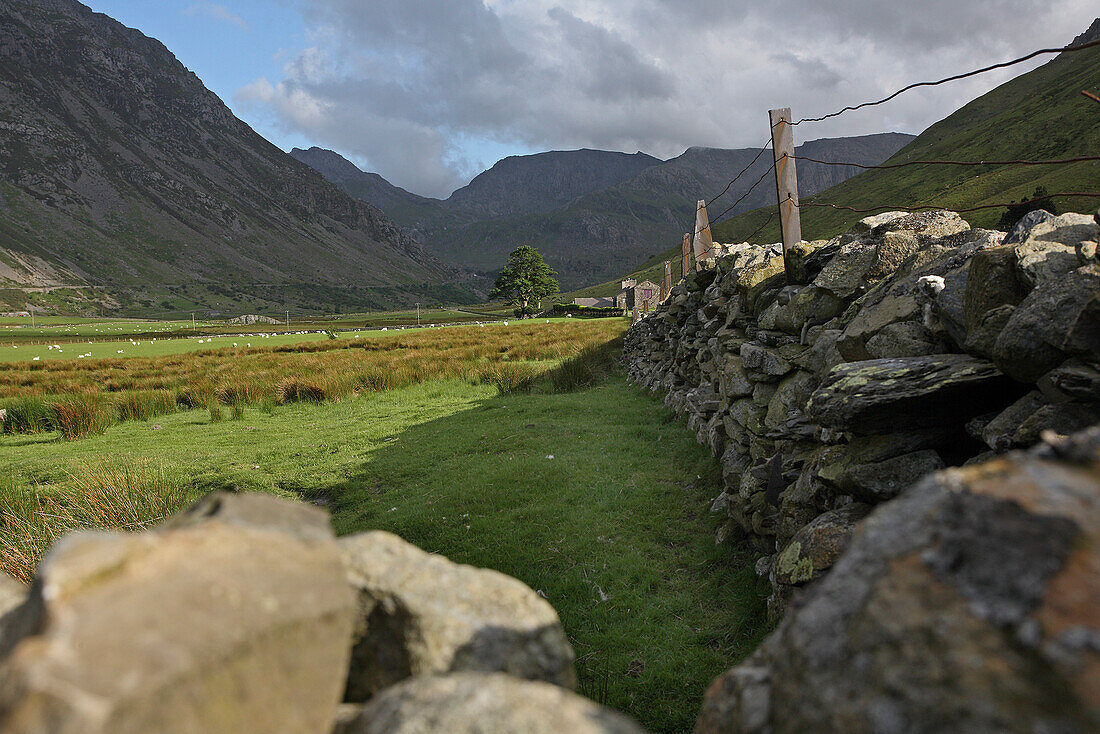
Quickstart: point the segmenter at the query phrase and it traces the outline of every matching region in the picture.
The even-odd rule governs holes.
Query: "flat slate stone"
[[[1021,390],[989,361],[959,354],[939,354],[904,358],[888,358],[841,364],[831,370],[818,390],[812,395],[808,405],[808,414],[820,424],[865,435],[883,431],[907,430],[963,422],[984,412],[990,412],[1011,403]]]

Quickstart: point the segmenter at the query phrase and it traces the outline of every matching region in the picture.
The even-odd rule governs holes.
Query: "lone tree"
[[[508,261],[495,282],[489,295],[490,299],[502,298],[512,305],[518,306],[515,311],[516,315],[524,318],[532,316],[536,310],[529,305],[533,300],[541,306],[541,299],[558,291],[559,284],[554,277],[555,274],[544,261],[540,253],[530,246],[521,246],[510,253]]]

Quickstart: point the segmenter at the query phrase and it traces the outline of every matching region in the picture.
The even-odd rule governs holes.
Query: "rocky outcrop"
[[[784,256],[779,246],[721,245],[718,257],[674,287],[662,307],[630,328],[623,356],[632,380],[664,395],[667,406],[687,417],[689,429],[722,460],[725,490],[711,506],[728,517],[719,539],[745,541],[762,556],[756,568],[773,584],[769,610],[778,619],[795,591],[821,577],[842,553],[860,518],[874,506],[892,500],[928,473],[1036,443],[1045,430],[1066,435],[1100,421],[1100,262],[1095,247],[1100,228],[1092,216],[1032,216],[1015,229],[1008,244],[1003,233],[972,228],[955,213],[940,211],[911,214],[892,212],[870,217],[832,241],[803,242]]]
[[[614,734],[642,731],[626,719],[574,694],[573,653],[554,610],[531,589],[501,573],[459,565],[424,552],[387,533],[374,532],[335,541],[324,511],[264,495],[216,494],[158,528],[138,534],[78,532],[64,537],[47,554],[30,589],[0,575],[0,732],[118,732],[262,732],[456,731],[571,731]]]
[[[897,732],[1087,732],[1100,728],[1100,535],[1100,430],[1100,426],[1067,439],[1050,436],[1050,444],[994,458],[979,465],[936,472],[867,517],[835,567],[792,608],[772,636],[746,661],[719,677],[709,689],[697,727],[699,733],[754,733],[796,731]]]

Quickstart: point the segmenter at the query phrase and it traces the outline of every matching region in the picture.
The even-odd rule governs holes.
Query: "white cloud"
[[[1090,24],[1095,10],[1087,0],[927,0],[905,3],[882,0],[774,0],[768,4],[745,0],[409,0],[296,0],[313,42],[286,64],[281,81],[258,80],[236,94],[237,101],[272,118],[285,129],[355,158],[394,182],[419,193],[444,195],[465,181],[463,140],[488,140],[533,149],[591,147],[673,156],[693,145],[737,147],[761,144],[768,138],[767,109],[790,105],[796,117],[821,114],[851,103],[879,97],[910,82],[943,76],[1019,55],[1038,47],[1063,45]],[[960,105],[1025,69],[1017,67],[950,85],[906,94],[895,102],[799,130],[802,139],[896,130],[918,132]]]
[[[240,16],[233,13],[223,6],[208,2],[201,2],[190,5],[184,12],[187,16],[204,16],[213,18],[223,22],[238,26],[243,30],[248,30],[248,26],[245,20]]]

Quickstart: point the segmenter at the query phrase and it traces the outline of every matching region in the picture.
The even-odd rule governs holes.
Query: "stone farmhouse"
[[[628,313],[637,308],[640,313],[648,313],[654,311],[660,302],[661,297],[660,288],[656,283],[646,280],[639,283],[634,279],[626,279],[621,282],[622,288],[615,298],[615,305],[623,309]]]

